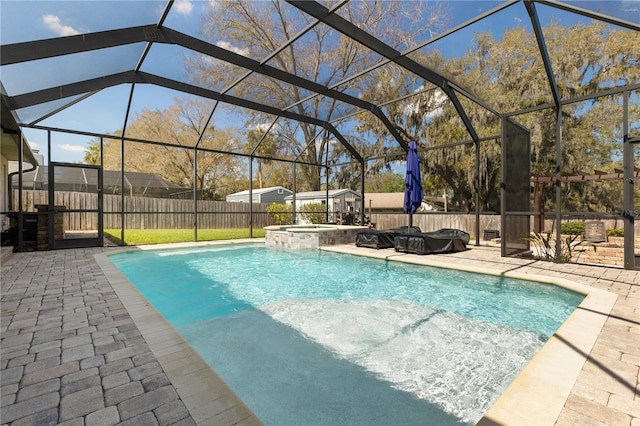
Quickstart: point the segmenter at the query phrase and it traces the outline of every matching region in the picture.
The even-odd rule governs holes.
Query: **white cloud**
[[[429,105],[430,111],[427,115],[430,119],[440,115],[444,112],[444,104],[448,101],[448,97],[440,90],[436,90],[430,100]]]
[[[250,127],[250,130],[259,130],[265,132],[271,128],[272,124],[273,123],[261,123]],[[279,125],[276,123],[271,130],[273,131],[275,129],[279,128]]]
[[[260,124],[256,124],[258,125],[254,126],[254,129],[259,130],[265,131],[269,130],[269,129],[271,125],[270,123],[262,123]]]
[[[443,107],[448,98],[442,91],[438,89],[433,92],[428,99],[425,109],[426,109],[426,113],[423,114],[425,118],[430,119],[440,115],[443,113]],[[405,115],[419,114],[421,105],[420,102],[412,102],[407,104],[406,104],[403,111]],[[423,89],[422,85],[421,87],[415,90],[417,92]]]
[[[205,64],[212,65],[212,66],[216,64],[216,62],[215,58],[212,57],[207,55],[201,54],[200,56]]]
[[[60,24],[60,19],[58,16],[49,14],[42,17],[42,22],[50,29],[60,36],[67,36],[76,35],[80,33],[79,31],[70,26]]]
[[[640,0],[623,0],[621,9],[623,12],[630,13],[637,13],[640,9]]]
[[[403,112],[405,116],[408,115],[413,115],[418,113],[419,111],[419,102],[413,102],[406,105],[405,106]]]
[[[396,82],[395,78],[393,78],[389,81],[388,82],[384,82],[381,80],[377,82],[376,87],[380,90],[381,90],[386,86],[392,87],[396,87]]]
[[[337,139],[331,139],[327,140],[327,145],[326,144],[324,148],[325,150],[328,144],[330,149],[340,143]],[[315,140],[315,146],[318,151],[322,148],[322,145],[323,141],[320,137]]]
[[[63,150],[67,151],[76,152],[86,152],[88,148],[81,146],[66,144],[59,144],[56,146]]]
[[[193,7],[193,5],[191,1],[187,0],[177,0],[174,4],[173,8],[179,13],[186,16],[191,14]]]
[[[220,41],[216,43],[216,46],[233,52],[244,56],[248,56],[249,52],[249,50],[245,48],[245,49],[238,48],[233,46],[231,43],[224,41]]]
[[[39,144],[35,142],[28,141],[28,143],[31,149],[34,150],[39,150]]]

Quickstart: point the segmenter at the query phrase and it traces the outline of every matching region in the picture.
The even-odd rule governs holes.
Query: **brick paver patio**
[[[106,249],[76,249],[68,250],[16,254],[2,267],[1,424],[24,425],[157,425],[195,425],[194,421],[128,313],[105,277],[92,254]]]

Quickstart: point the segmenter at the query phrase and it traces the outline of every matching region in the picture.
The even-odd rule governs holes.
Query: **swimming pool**
[[[110,256],[113,261],[260,418],[267,424],[437,424],[474,423],[499,395],[585,296],[555,286],[329,253],[320,251],[293,252],[252,245],[235,245],[164,251],[146,251]]]

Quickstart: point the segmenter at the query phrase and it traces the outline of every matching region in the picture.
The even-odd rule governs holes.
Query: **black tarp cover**
[[[421,229],[418,227],[411,227],[404,226],[387,230],[373,230],[361,231],[356,234],[356,246],[361,247],[373,248],[377,249],[392,248],[394,247],[396,235],[408,233],[420,233]]]
[[[470,238],[469,234],[461,230],[455,229],[442,229],[437,231],[417,234],[403,234],[395,236],[395,251],[398,252],[418,254],[434,254],[441,253],[465,251]]]

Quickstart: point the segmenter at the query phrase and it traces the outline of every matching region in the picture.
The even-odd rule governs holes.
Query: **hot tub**
[[[367,229],[369,227],[363,226],[320,224],[318,225],[283,225],[269,226],[265,227],[265,237],[266,245],[272,247],[280,247],[294,249],[316,249],[321,246],[345,244],[354,244],[357,232]]]

